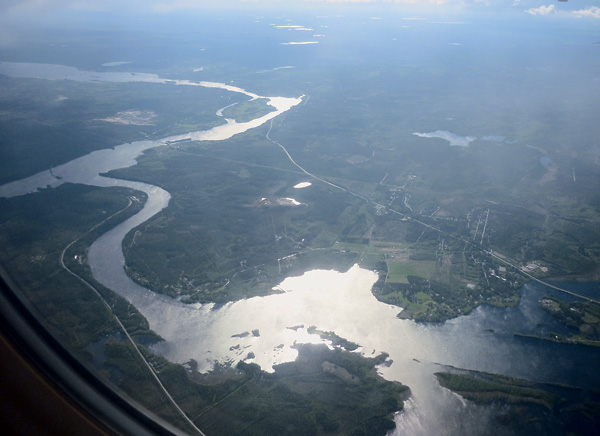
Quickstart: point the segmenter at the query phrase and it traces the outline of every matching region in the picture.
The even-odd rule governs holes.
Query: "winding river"
[[[468,315],[437,325],[426,325],[396,318],[400,308],[381,303],[372,296],[371,288],[377,279],[376,273],[355,266],[345,273],[321,270],[310,271],[299,277],[288,277],[279,286],[283,293],[234,302],[218,307],[211,304],[185,305],[171,298],[153,293],[132,281],[125,273],[121,243],[127,233],[159,212],[169,204],[170,194],[161,188],[147,184],[109,178],[99,174],[137,164],[135,160],[143,151],[170,141],[188,138],[195,140],[224,140],[261,125],[300,103],[301,98],[267,97],[276,110],[264,116],[246,123],[238,123],[232,120],[212,129],[164,138],[158,141],[138,141],[95,152],[21,180],[0,186],[0,196],[8,197],[26,194],[48,186],[54,187],[66,182],[106,187],[121,186],[143,191],[149,196],[142,210],[103,235],[89,249],[89,264],[96,279],[128,300],[148,319],[151,328],[166,339],[153,349],[175,362],[184,363],[194,358],[202,371],[210,370],[215,362],[232,362],[254,356],[252,360],[268,371],[277,363],[293,360],[297,353],[291,346],[296,342],[320,342],[317,336],[308,334],[307,327],[314,325],[323,330],[330,330],[361,345],[360,352],[368,356],[384,351],[390,354],[391,366],[379,368],[385,378],[409,385],[413,394],[404,411],[396,416],[397,434],[426,435],[481,434],[488,424],[489,409],[476,406],[438,386],[433,373],[442,369],[440,364],[498,373],[535,380],[600,387],[600,376],[594,369],[600,367],[599,350],[514,338],[513,333],[539,333],[543,330],[561,328],[536,303],[541,294],[552,292],[538,284],[525,284],[521,304],[512,309],[479,308]],[[258,96],[236,87],[210,82],[170,81],[151,74],[85,72],[74,68],[54,65],[0,63],[0,74],[27,77],[89,81],[172,83],[182,86],[206,86],[244,94],[254,99]]]

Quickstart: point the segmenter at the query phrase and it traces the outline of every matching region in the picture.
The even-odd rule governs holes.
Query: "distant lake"
[[[415,132],[413,135],[425,138],[438,138],[443,139],[449,142],[451,146],[469,147],[470,143],[477,139],[475,136],[460,136],[455,133],[443,130],[437,130],[437,131],[426,133]]]

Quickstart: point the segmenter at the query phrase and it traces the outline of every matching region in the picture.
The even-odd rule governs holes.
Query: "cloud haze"
[[[547,5],[545,6],[541,6],[537,8],[532,8],[525,11],[527,13],[533,15],[540,15],[544,16],[549,14],[554,11],[555,7],[554,5]]]
[[[311,4],[342,4],[346,3],[383,4],[403,4],[417,7],[422,6],[426,7],[446,5],[453,6],[483,5],[504,6],[510,4],[512,0],[491,1],[485,0],[144,0],[2,0],[0,4],[0,11],[37,11],[41,10],[54,11],[61,9],[66,10],[93,11],[132,11],[167,12],[190,9],[200,9],[214,7],[255,6],[273,6],[278,8]]]
[[[109,12],[118,14],[139,13],[166,13],[217,8],[236,8],[243,9],[274,8],[279,9],[299,7],[306,7],[312,5],[329,5],[340,6],[353,4],[376,5],[401,5],[412,8],[422,8],[430,11],[446,7],[464,10],[471,8],[479,9],[512,10],[519,13],[523,11],[532,16],[555,16],[577,18],[591,18],[600,19],[600,7],[593,6],[575,10],[577,6],[566,2],[554,4],[541,4],[550,0],[1,0],[0,5],[0,20],[10,15],[24,15],[42,12],[79,11],[86,12]]]
[[[574,15],[579,18],[583,17],[587,17],[591,18],[600,19],[600,7],[589,7],[585,9],[574,11],[573,10],[573,15]]]

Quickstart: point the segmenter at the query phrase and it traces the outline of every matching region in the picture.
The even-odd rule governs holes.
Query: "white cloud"
[[[281,45],[306,45],[317,44],[320,42],[316,41],[303,41],[299,42],[291,42],[281,43]]]
[[[533,15],[542,15],[544,16],[549,14],[554,11],[555,6],[553,5],[547,5],[545,6],[541,6],[537,8],[532,8],[525,11],[527,13]]]
[[[592,6],[594,7],[589,7],[585,9],[574,11],[573,10],[573,15],[574,15],[579,18],[584,17],[588,17],[593,18],[600,19],[600,7],[598,7]]]

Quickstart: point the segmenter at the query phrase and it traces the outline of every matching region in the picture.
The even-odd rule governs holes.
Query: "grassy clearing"
[[[423,278],[430,279],[435,272],[435,262],[431,261],[408,261],[404,262],[388,262],[388,266],[389,272],[387,281],[390,283],[400,283],[409,284],[407,276],[411,275],[418,276]]]
[[[336,241],[333,245],[333,249],[338,250],[346,250],[358,253],[362,253],[363,252],[367,249],[368,245],[364,244],[357,243],[343,242]]]

